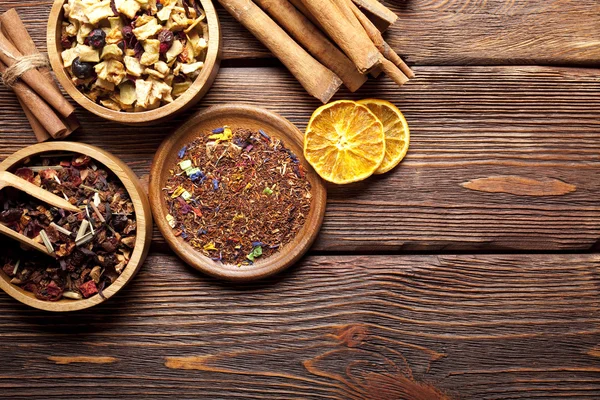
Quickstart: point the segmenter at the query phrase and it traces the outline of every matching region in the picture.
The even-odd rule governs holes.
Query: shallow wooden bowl
[[[308,249],[316,238],[322,223],[326,204],[326,189],[321,179],[303,157],[303,135],[292,123],[275,113],[251,105],[223,105],[214,106],[196,114],[174,133],[166,138],[157,151],[151,168],[149,194],[155,221],[170,247],[176,253],[188,264],[201,271],[218,278],[237,281],[247,281],[260,279],[275,274],[294,264]],[[286,245],[278,252],[267,258],[258,260],[252,265],[240,266],[215,262],[192,247],[180,237],[176,237],[167,222],[168,207],[162,191],[169,176],[169,170],[175,166],[178,160],[177,152],[196,138],[224,125],[229,125],[232,129],[245,128],[254,130],[263,129],[269,136],[281,139],[285,146],[292,150],[304,166],[311,185],[312,200],[310,212],[305,223],[294,240]]]
[[[63,6],[66,0],[55,0],[49,18],[47,29],[47,51],[52,68],[58,80],[67,93],[82,107],[99,116],[109,120],[129,125],[149,125],[168,120],[196,104],[208,91],[217,75],[219,68],[221,52],[221,33],[219,21],[215,8],[210,0],[199,0],[206,14],[209,34],[207,55],[203,69],[190,88],[172,103],[168,104],[157,109],[143,112],[120,112],[109,109],[92,101],[79,91],[72,81],[68,72],[63,65],[61,54],[63,50],[61,43],[61,28],[63,20]]]
[[[10,278],[0,269],[0,287],[8,294],[17,300],[32,307],[48,311],[65,312],[85,309],[101,303],[114,295],[130,281],[139,270],[145,259],[150,246],[152,235],[152,216],[149,202],[144,190],[134,172],[124,163],[113,155],[92,145],[72,142],[48,142],[30,146],[16,152],[0,163],[0,171],[8,170],[10,171],[28,157],[50,152],[73,152],[87,155],[101,163],[115,174],[121,181],[132,199],[136,216],[137,226],[137,232],[135,244],[129,263],[115,282],[103,291],[105,299],[97,294],[87,299],[77,300],[64,299],[54,302],[37,299],[32,293],[24,290],[10,283]]]

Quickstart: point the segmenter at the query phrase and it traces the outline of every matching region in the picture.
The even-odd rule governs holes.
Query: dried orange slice
[[[408,125],[401,111],[394,105],[388,101],[376,99],[365,99],[357,102],[369,108],[383,124],[386,144],[386,152],[384,160],[374,174],[382,174],[389,171],[398,165],[404,158],[409,148],[410,134]]]
[[[382,124],[368,108],[352,101],[340,100],[320,107],[313,114],[307,126],[304,143],[304,155],[307,160],[321,177],[327,181],[339,184],[345,184],[362,180],[372,175],[384,159],[385,153],[385,138]]]

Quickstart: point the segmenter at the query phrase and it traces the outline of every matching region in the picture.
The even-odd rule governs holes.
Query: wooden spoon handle
[[[80,212],[81,210],[66,200],[55,195],[50,192],[39,187],[13,174],[6,171],[0,171],[0,190],[8,186],[15,188],[24,192],[35,198],[53,206],[74,212]]]
[[[30,247],[47,255],[51,255],[48,250],[45,246],[15,231],[0,223],[0,234],[4,235]]]

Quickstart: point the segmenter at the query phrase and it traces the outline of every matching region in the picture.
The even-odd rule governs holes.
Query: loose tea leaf
[[[38,299],[54,301],[64,298],[76,300],[92,296],[107,287],[115,281],[127,265],[136,236],[136,221],[132,202],[121,182],[102,165],[98,164],[87,156],[77,154],[68,156],[54,154],[27,160],[21,168],[16,169],[14,173],[40,187],[64,198],[82,210],[78,214],[52,207],[11,188],[0,191],[0,223],[36,241],[43,242],[50,252],[54,253],[55,259],[4,242],[10,239],[0,238],[3,251],[0,257],[3,272],[11,279],[11,283],[33,293]]]
[[[298,233],[303,225],[310,210],[311,198],[311,188],[299,159],[280,140],[273,138],[262,130],[232,129],[225,126],[216,129],[180,149],[177,154],[179,160],[172,168],[164,190],[164,196],[169,208],[166,220],[177,235],[199,251],[216,261],[236,265],[251,264],[259,258],[269,257],[292,240]]]

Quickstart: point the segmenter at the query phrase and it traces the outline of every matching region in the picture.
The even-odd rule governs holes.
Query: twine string
[[[29,70],[45,67],[49,67],[49,61],[46,55],[40,53],[18,57],[14,57],[9,53],[0,48],[3,53],[15,60],[14,64],[6,69],[1,75],[2,82],[6,87],[12,88],[18,79]]]
[[[50,66],[48,58],[45,54],[38,53],[19,57],[14,56],[0,41],[0,52],[16,62],[11,66],[6,68],[4,72],[0,74],[0,81],[7,87],[12,88],[18,79],[29,70]],[[1,30],[1,23],[0,28]]]

